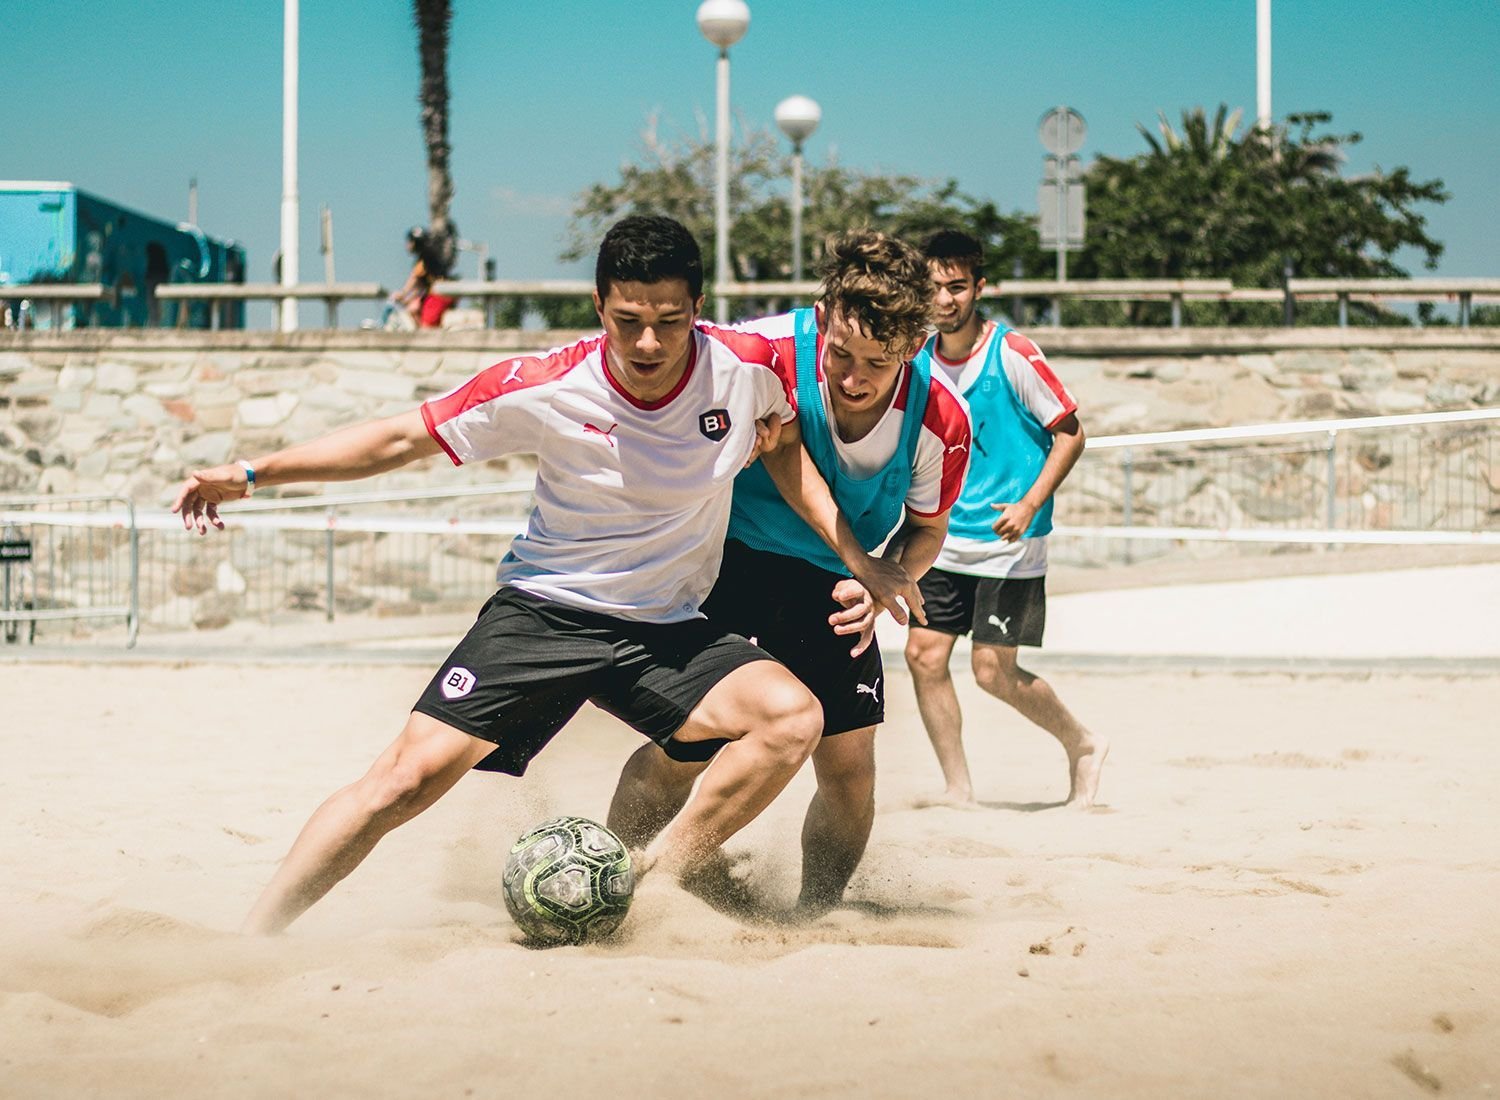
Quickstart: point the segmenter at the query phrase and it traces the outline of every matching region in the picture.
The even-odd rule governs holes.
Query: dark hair
[[[610,228],[600,245],[596,265],[596,288],[601,299],[607,297],[609,286],[614,281],[652,283],[678,278],[687,282],[691,298],[695,300],[702,295],[704,278],[703,260],[698,243],[683,225],[670,217],[654,215],[633,215],[623,219]]]
[[[934,290],[924,257],[911,246],[884,233],[859,228],[828,239],[820,269],[823,284],[820,299],[825,311],[837,312],[882,345],[916,343],[925,338]]]
[[[982,243],[974,237],[959,230],[943,229],[929,237],[923,248],[924,255],[930,260],[967,267],[975,281],[983,277],[984,251]]]

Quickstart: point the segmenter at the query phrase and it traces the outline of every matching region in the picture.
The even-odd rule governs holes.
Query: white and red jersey
[[[936,369],[932,374],[906,504],[908,511],[927,518],[949,510],[960,493],[969,459],[971,428],[967,406],[952,382]],[[841,470],[852,478],[870,478],[889,465],[902,442],[912,366],[904,364],[891,405],[873,428],[860,439],[849,443],[839,438],[837,431],[830,432]],[[795,322],[791,312],[741,323],[734,330],[763,336],[770,342],[782,363],[795,363]],[[822,362],[824,343],[820,333],[817,342],[817,376],[824,407],[825,422],[832,425],[834,416]]]
[[[1020,332],[1010,329],[1005,331],[1000,350],[1000,364],[1019,399],[1041,425],[1050,430],[1078,408],[1075,398],[1053,371],[1036,344]],[[935,341],[932,350],[932,362],[943,371],[960,392],[968,392],[982,370],[999,327],[992,321],[985,324],[979,340],[967,358],[956,362],[944,358],[939,351],[940,341]]]
[[[684,376],[672,392],[656,402],[642,403],[618,383],[608,364],[606,338],[602,335],[540,355],[503,360],[447,394],[425,402],[421,410],[429,431],[456,465],[525,451],[538,455],[535,501],[525,534],[515,539],[496,576],[499,582],[575,607],[632,620],[670,622],[696,618],[719,570],[734,479],[753,452],[756,420],[775,413],[785,422],[795,418],[791,364],[782,367],[768,341],[735,332],[715,336],[695,331]]]

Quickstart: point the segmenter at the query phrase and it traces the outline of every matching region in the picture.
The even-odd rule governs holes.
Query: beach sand
[[[365,864],[279,940],[249,940],[231,932],[316,803],[360,773],[397,730],[430,667],[47,663],[0,665],[0,1096],[604,1096],[616,1097],[1021,1096],[1485,1096],[1500,1092],[1500,757],[1495,748],[1500,679],[1049,671],[1063,699],[1114,744],[1095,811],[1056,809],[1067,788],[1058,746],[960,678],[981,809],[927,805],[942,784],[902,669],[888,668],[890,717],[879,738],[879,817],[845,909],[803,927],[779,919],[796,892],[800,820],[812,787],[807,771],[728,851],[727,885],[714,904],[647,878],[621,937],[609,943],[541,951],[518,945],[497,885],[507,845],[522,828],[554,813],[603,817],[615,775],[639,738],[591,707],[539,758],[526,780],[472,774],[430,812],[386,839]]]

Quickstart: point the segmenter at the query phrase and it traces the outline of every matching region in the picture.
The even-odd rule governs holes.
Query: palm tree
[[[457,235],[450,217],[453,185],[449,163],[450,149],[448,130],[449,95],[446,68],[452,13],[450,0],[413,0],[413,14],[419,37],[420,81],[420,116],[427,156],[429,231],[435,248],[450,271],[457,256]]]

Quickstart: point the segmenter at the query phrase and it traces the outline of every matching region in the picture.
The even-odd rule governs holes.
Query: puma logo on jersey
[[[988,617],[988,623],[999,628],[1002,633],[1008,636],[1009,632],[1008,624],[1013,616],[1007,616],[1003,621],[991,613]]]
[[[877,677],[873,684],[868,685],[861,683],[857,683],[856,688],[856,694],[866,693],[871,695],[875,702],[879,703],[878,688],[881,678]]]
[[[523,365],[523,361],[518,361],[513,364],[508,372],[502,379],[502,384],[507,384],[516,381],[520,378]]]
[[[967,452],[968,448],[966,444],[962,443],[958,443],[948,447],[945,452],[949,454],[961,451]]]
[[[598,435],[605,439],[613,450],[616,445],[615,441],[611,435],[617,426],[617,422],[612,423],[608,429],[602,429],[591,423],[585,422],[582,428],[586,434],[591,433]]]

